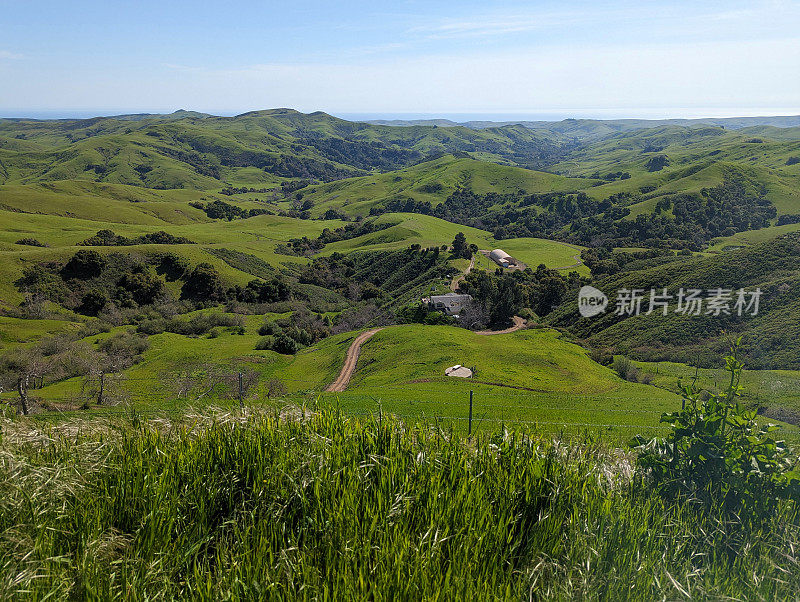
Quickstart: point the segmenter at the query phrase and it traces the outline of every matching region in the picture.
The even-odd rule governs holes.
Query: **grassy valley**
[[[794,590],[793,546],[798,482],[790,455],[800,439],[799,259],[800,152],[796,126],[745,123],[662,124],[572,121],[555,124],[375,125],[279,109],[224,118],[189,112],[64,121],[0,120],[0,556],[0,597],[24,599],[368,597],[378,599],[450,597],[561,598],[788,597]],[[758,315],[649,313],[616,314],[617,289],[758,288],[762,293]],[[588,285],[608,293],[609,310],[592,318],[578,315],[578,293]],[[424,299],[453,292],[471,296],[454,316],[434,310]],[[488,256],[496,248],[512,256],[504,268]],[[459,365],[470,370],[470,378],[447,377],[446,370]]]
[[[262,389],[270,379],[283,379],[286,392],[320,391],[335,377],[354,329],[406,322],[380,334],[367,346],[348,394],[361,395],[352,410],[375,406],[367,397],[391,385],[409,387],[414,398],[422,385],[446,388],[426,394],[441,400],[464,384],[442,377],[445,362],[468,364],[491,352],[510,356],[504,373],[483,366],[473,384],[501,397],[522,391],[531,396],[567,395],[566,407],[588,395],[617,391],[634,408],[639,390],[656,394],[649,384],[631,386],[588,358],[588,367],[569,372],[570,355],[556,338],[533,342],[528,334],[481,337],[451,326],[412,325],[407,320],[444,321],[414,308],[422,296],[449,291],[456,276],[473,265],[474,272],[463,285],[487,308],[481,322],[499,329],[514,311],[558,328],[590,349],[653,360],[712,365],[720,354],[722,329],[746,334],[748,361],[754,369],[794,369],[792,255],[783,236],[799,228],[800,137],[792,124],[593,122],[453,126],[449,124],[403,126],[349,122],[324,114],[278,109],[225,118],[188,112],[62,121],[0,120],[0,300],[7,314],[3,347],[9,355],[20,345],[36,348],[50,333],[101,327],[107,332],[76,339],[100,353],[103,339],[132,330],[148,347],[120,375],[152,380],[190,365],[213,349],[219,364],[257,366]],[[612,314],[593,321],[576,319],[574,304],[577,287],[721,285],[734,265],[741,285],[765,288],[764,313],[750,323],[698,318],[684,341],[674,338],[678,322],[646,316],[617,321]],[[429,335],[454,352],[420,360],[420,376],[390,368],[391,358],[371,355],[392,332],[406,333],[398,353],[423,353]],[[528,353],[539,345],[551,354],[562,384],[541,386]],[[495,273],[497,266],[476,250],[503,248],[532,271]],[[84,376],[48,381],[40,397],[70,397],[93,377]],[[105,265],[97,276],[73,278],[63,270],[80,251]],[[215,308],[219,314],[196,335],[175,322]],[[616,384],[592,385],[591,370],[600,370]],[[456,251],[452,245],[460,231],[470,249]],[[564,422],[597,423],[585,412]],[[449,414],[431,401],[423,412]],[[523,411],[524,419],[544,420],[542,413]],[[256,346],[280,345],[282,352]]]

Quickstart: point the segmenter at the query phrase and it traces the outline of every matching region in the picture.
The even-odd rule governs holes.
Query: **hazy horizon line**
[[[723,108],[715,107],[693,108],[675,107],[669,108],[623,109],[619,108],[573,109],[545,109],[525,111],[469,111],[465,110],[420,112],[404,111],[341,111],[320,109],[314,110],[294,109],[306,113],[321,111],[348,121],[395,120],[399,121],[422,120],[447,120],[455,122],[484,121],[561,121],[567,119],[617,120],[625,119],[642,120],[671,120],[726,119],[772,117],[800,117],[800,107],[786,108],[765,107],[747,108]],[[167,115],[179,111],[196,112],[222,117],[231,117],[255,111],[292,107],[271,107],[260,109],[236,110],[167,109],[118,108],[108,109],[0,109],[0,119],[64,120],[109,117],[128,115]]]

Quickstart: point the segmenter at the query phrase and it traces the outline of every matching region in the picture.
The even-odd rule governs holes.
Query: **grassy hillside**
[[[242,326],[216,329],[213,338],[158,332],[148,336],[150,347],[126,372],[132,396],[148,400],[166,376],[212,356],[228,369],[243,365],[261,375],[260,395],[272,377],[283,380],[290,395],[320,390],[334,378],[352,336],[344,333],[307,343],[294,357],[256,348],[264,314],[287,318],[311,308],[318,326],[342,321],[350,331],[395,319],[385,315],[431,291],[448,291],[454,275],[469,263],[442,250],[461,232],[479,249],[501,248],[534,269],[540,265],[590,276],[579,256],[584,247],[665,247],[703,250],[706,256],[636,261],[622,274],[595,277],[597,287],[761,286],[765,293],[761,315],[751,321],[698,319],[687,323],[644,316],[620,321],[609,315],[591,322],[576,318],[572,293],[531,280],[530,293],[567,299],[546,321],[569,330],[593,347],[609,348],[641,358],[710,363],[718,357],[721,328],[747,334],[749,365],[762,368],[797,368],[795,238],[773,239],[800,228],[799,224],[774,225],[779,217],[800,214],[800,142],[794,128],[757,127],[730,131],[717,126],[640,128],[633,123],[601,133],[596,123],[567,123],[559,132],[515,126],[479,129],[425,125],[398,127],[348,122],[327,115],[279,109],[226,118],[186,113],[70,121],[0,120],[0,305],[8,314],[0,325],[0,342],[7,353],[59,331],[71,332],[89,319],[80,301],[101,284],[118,314],[102,315],[112,330],[83,340],[95,348],[108,338],[154,319],[163,321],[213,305],[241,313]],[[654,428],[658,414],[676,403],[672,392],[624,382],[548,330],[484,338],[459,328],[404,325],[384,331],[367,347],[352,386],[340,402],[353,411],[373,411],[387,388],[396,387],[395,411],[450,416],[456,424],[463,422],[465,386],[481,390],[486,420],[520,419],[550,423]],[[107,262],[120,255],[164,286],[160,304],[139,306],[125,296],[123,281],[72,286],[72,298],[29,309],[16,282],[26,268],[45,263],[62,290],[66,279],[57,271],[101,229],[130,242],[124,246],[91,246]],[[209,301],[178,300],[190,271],[207,262],[219,277],[221,294]],[[251,280],[268,281],[280,274],[292,288],[293,298],[251,307],[240,293]],[[472,363],[483,373],[468,385],[442,378],[443,363]],[[67,379],[41,391],[71,404],[83,382]],[[152,261],[167,253],[186,267],[180,277],[168,279]],[[372,269],[361,260],[336,263],[341,255],[390,262],[395,282],[381,265]],[[180,244],[141,244],[141,238],[165,231]],[[478,254],[474,269],[494,272],[496,266]],[[213,216],[208,207],[215,202],[233,213]],[[723,249],[745,245],[748,249],[730,254]],[[185,403],[165,389],[169,403]],[[420,274],[407,273],[419,260]],[[525,168],[544,165],[553,173]]]
[[[102,229],[110,229],[121,236],[134,237],[163,230],[194,241],[196,245],[138,245],[127,247],[123,251],[149,254],[168,251],[180,255],[192,264],[204,261],[212,263],[230,284],[244,284],[253,276],[236,269],[208,251],[223,248],[247,254],[278,268],[285,264],[306,264],[310,259],[276,253],[277,246],[297,237],[315,238],[326,228],[335,229],[343,224],[338,220],[305,220],[274,215],[262,215],[243,220],[213,221],[179,196],[141,202],[92,194],[77,196],[68,193],[76,190],[74,183],[47,196],[31,191],[29,196],[0,188],[0,201],[7,199],[6,207],[16,208],[0,210],[0,271],[3,276],[0,286],[0,300],[7,303],[19,299],[12,284],[21,274],[24,264],[51,259],[66,259],[81,247],[76,246]],[[542,263],[554,268],[571,268],[586,273],[574,258],[581,250],[557,242],[528,238],[498,241],[485,231],[453,224],[431,216],[407,214],[387,214],[378,217],[378,223],[395,224],[390,228],[356,238],[326,245],[321,254],[362,250],[402,249],[416,243],[424,247],[450,244],[458,231],[465,231],[470,242],[485,250],[504,245],[510,253],[534,267]],[[32,237],[47,245],[43,248],[14,244],[25,237]],[[120,247],[95,247],[101,253],[120,252]]]
[[[459,328],[440,326],[404,325],[387,327],[364,346],[352,384],[346,393],[323,395],[353,413],[377,411],[380,402],[386,410],[409,417],[442,416],[459,430],[466,427],[468,389],[476,390],[475,409],[478,422],[540,423],[545,428],[580,429],[581,425],[603,426],[614,438],[625,438],[637,429],[656,430],[660,412],[674,410],[680,400],[673,394],[657,388],[624,382],[611,370],[590,360],[583,349],[562,339],[555,330],[534,330],[486,337]],[[119,377],[114,395],[127,406],[149,412],[195,404],[202,387],[187,396],[180,393],[188,376],[218,370],[232,378],[242,369],[257,374],[257,382],[248,392],[248,398],[265,400],[271,379],[280,379],[292,400],[318,396],[337,376],[355,333],[344,333],[327,338],[291,356],[255,349],[262,316],[248,316],[244,322],[244,335],[226,329],[211,338],[164,333],[148,337],[150,346],[136,363]],[[7,320],[2,325],[6,350],[34,342],[47,334],[75,327],[62,321]],[[73,378],[37,390],[34,395],[51,407],[67,410],[80,407],[88,394],[85,378]],[[444,369],[457,363],[475,368],[475,377],[468,381],[444,377]],[[95,347],[124,329],[87,337],[85,342]],[[210,399],[224,399],[223,389],[210,393]]]
[[[314,204],[313,214],[320,215],[329,209],[339,209],[349,215],[366,215],[374,207],[384,205],[387,201],[411,199],[417,201],[427,201],[434,205],[441,203],[459,187],[471,189],[480,194],[491,192],[521,194],[576,191],[592,186],[593,182],[585,179],[566,178],[547,173],[494,164],[472,159],[448,156],[389,173],[356,178],[310,187],[304,190],[304,199],[310,199]]]
[[[521,435],[494,431],[465,442],[429,422],[404,424],[389,417],[352,419],[330,409],[311,416],[277,415],[249,407],[246,412],[207,411],[143,420],[140,416],[49,426],[3,420],[0,527],[8,536],[0,541],[0,598],[21,600],[86,598],[177,599],[317,598],[395,600],[492,598],[496,600],[601,598],[672,599],[680,597],[791,598],[799,585],[791,551],[797,547],[795,505],[783,503],[759,525],[722,513],[718,506],[672,502],[632,478],[629,458],[590,439],[564,443],[530,430]]]
[[[599,317],[579,318],[574,294],[563,306],[548,318],[551,323],[566,327],[596,347],[608,346],[643,359],[676,360],[710,367],[719,355],[722,331],[744,336],[747,363],[753,368],[800,368],[799,330],[800,318],[800,274],[797,267],[800,254],[800,235],[793,233],[751,247],[708,257],[687,258],[651,267],[640,265],[635,269],[595,280],[594,285],[610,297],[609,311]],[[703,297],[708,297],[708,291],[719,287],[735,291],[741,288],[753,291],[758,288],[762,291],[758,316],[738,316],[730,304],[731,315],[708,315],[705,305],[700,316],[685,316],[674,312],[677,302],[674,297],[680,289],[703,289]],[[662,290],[665,286],[673,297],[670,312],[665,316],[658,310],[651,315],[621,316],[614,313],[616,292],[621,289],[639,289],[645,291],[642,314],[648,310],[650,289]]]
[[[760,134],[746,130],[731,132],[718,128],[710,127],[688,129],[670,126],[615,135],[571,151],[569,160],[550,166],[550,170],[569,176],[591,177],[621,171],[630,174],[629,178],[608,183],[586,191],[596,199],[621,192],[644,195],[645,200],[678,193],[696,192],[705,187],[716,185],[723,181],[726,172],[736,172],[755,184],[763,187],[765,195],[775,204],[779,214],[796,213],[800,208],[800,164],[791,164],[791,158],[800,155],[800,128],[769,129]],[[665,158],[663,167],[650,162],[659,157]]]
[[[207,189],[224,184],[273,184],[283,178],[307,177],[322,180],[338,179],[377,169],[396,169],[446,152],[471,152],[484,159],[527,165],[543,161],[545,157],[557,154],[565,142],[554,134],[544,135],[516,126],[477,131],[466,128],[413,127],[401,129],[350,122],[322,113],[303,114],[287,108],[248,113],[230,118],[183,115],[166,119],[156,116],[135,121],[111,118],[50,121],[0,120],[0,183],[29,183],[68,179],[78,179],[161,188]],[[253,166],[262,172],[254,179]]]
[[[369,122],[381,125],[403,126],[422,125],[455,126],[459,125],[479,129],[509,125],[521,125],[531,129],[559,134],[582,141],[603,138],[611,135],[645,129],[652,129],[667,126],[676,126],[690,128],[700,128],[712,126],[722,127],[732,130],[744,130],[756,133],[782,131],[790,132],[800,126],[800,116],[767,116],[763,117],[674,119],[618,119],[606,120],[569,118],[559,121],[537,121],[521,120],[501,122],[489,121],[470,121],[458,123],[447,119],[395,120],[373,120]]]

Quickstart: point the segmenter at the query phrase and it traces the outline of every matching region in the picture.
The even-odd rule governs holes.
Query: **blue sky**
[[[748,2],[515,2],[469,1],[321,2],[187,2],[183,0],[128,2],[63,1],[53,2],[0,0],[0,116],[51,112],[80,114],[189,109],[225,114],[282,106],[340,114],[503,115],[641,117],[800,113],[800,0],[755,0]]]

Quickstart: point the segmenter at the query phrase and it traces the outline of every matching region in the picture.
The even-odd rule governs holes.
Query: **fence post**
[[[472,430],[473,412],[473,392],[474,391],[470,390],[469,405],[469,411],[468,432],[468,436],[471,437]]]
[[[104,400],[104,396],[105,382],[104,375],[105,377],[104,371],[101,370],[99,378],[99,390],[97,400],[97,404],[103,404]]]
[[[243,398],[244,394],[243,385],[243,373],[240,371],[238,374],[238,388],[239,392],[238,396],[240,405],[240,409],[244,410],[243,409]]]

